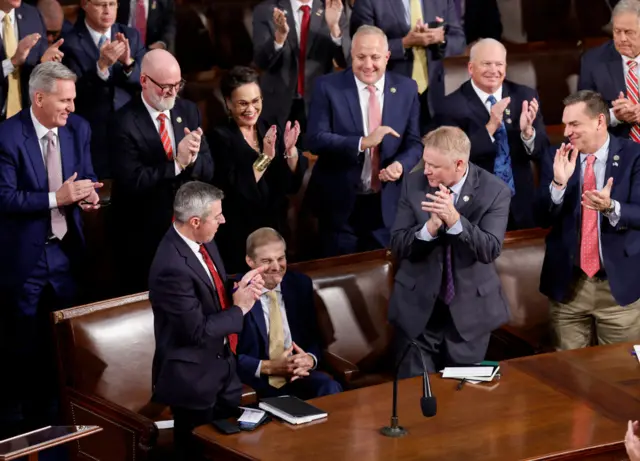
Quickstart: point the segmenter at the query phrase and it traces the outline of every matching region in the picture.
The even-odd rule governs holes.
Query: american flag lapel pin
[[[317,17],[318,16],[322,16],[322,15],[324,11],[322,9],[318,9],[316,12]]]

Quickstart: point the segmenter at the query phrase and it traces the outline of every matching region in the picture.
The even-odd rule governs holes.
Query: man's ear
[[[252,269],[256,268],[255,267],[255,264],[253,260],[247,255],[246,257],[245,255],[245,260],[248,266]]]

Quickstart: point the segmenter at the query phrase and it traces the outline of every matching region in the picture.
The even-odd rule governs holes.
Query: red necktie
[[[587,276],[592,277],[599,271],[600,267],[598,232],[598,212],[583,206],[582,211],[581,245],[580,258],[580,266]],[[590,154],[586,158],[587,164],[585,169],[582,192],[591,191],[596,190],[596,180],[594,170],[594,164],[596,160],[596,155]]]
[[[300,7],[303,12],[302,22],[301,22],[300,45],[300,51],[298,65],[298,93],[302,96],[304,96],[305,84],[305,71],[306,51],[310,20],[310,6],[305,5]]]
[[[230,307],[230,303],[223,283],[218,272],[215,268],[214,264],[208,252],[203,244],[200,244],[199,250],[212,277],[216,291],[217,292],[220,304],[223,310]],[[238,338],[237,334],[230,334],[228,337],[229,344],[232,351],[236,353]]]
[[[167,158],[167,160],[173,160],[173,151],[170,138],[166,127],[166,123],[167,115],[160,113],[157,118],[160,123],[159,128],[159,132],[161,139],[162,144],[164,148]]]
[[[626,81],[627,97],[634,105],[639,103],[640,101],[639,89],[637,72],[637,61],[631,60],[627,62],[629,69],[626,76]],[[636,142],[640,142],[640,127],[635,123],[631,125],[630,138]]]
[[[147,22],[145,9],[144,0],[136,0],[135,23],[135,28],[139,31],[141,38],[141,43],[144,45],[146,42]]]
[[[376,87],[373,85],[368,85],[367,88],[370,94],[369,96],[368,113],[368,133],[370,134],[380,126],[382,122],[382,117],[380,105],[378,97],[376,95]],[[371,189],[377,192],[381,189],[381,185],[379,177],[379,165],[380,161],[379,156],[379,146],[377,146],[369,149],[371,160]]]

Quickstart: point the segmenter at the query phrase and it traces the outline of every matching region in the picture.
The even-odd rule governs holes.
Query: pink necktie
[[[46,163],[48,178],[49,192],[56,192],[63,185],[62,176],[62,169],[60,151],[56,146],[54,133],[50,130],[46,135],[47,139],[46,158]],[[61,241],[67,232],[67,225],[62,208],[55,208],[51,210],[51,226],[52,234]]]
[[[580,258],[580,266],[587,276],[592,277],[599,271],[600,267],[598,232],[598,212],[583,206],[582,211],[581,245]],[[591,191],[596,190],[596,180],[594,171],[595,155],[591,154],[586,159],[587,163],[584,175],[582,192]]]
[[[627,62],[629,69],[625,80],[628,98],[634,105],[639,103],[640,101],[639,89],[637,72],[637,61],[631,60]],[[640,127],[635,123],[631,125],[630,138],[634,141],[640,143]]]
[[[144,45],[146,42],[147,20],[146,16],[144,0],[136,0],[135,23],[135,28],[139,31],[141,38],[141,43]]]
[[[373,85],[368,85],[367,88],[370,94],[369,96],[368,115],[368,133],[370,134],[380,126],[382,122],[382,117],[380,105],[378,97],[376,95],[376,87]],[[379,178],[379,165],[380,161],[379,156],[379,146],[370,149],[371,165],[372,166],[371,187],[376,192],[380,190],[381,186]]]

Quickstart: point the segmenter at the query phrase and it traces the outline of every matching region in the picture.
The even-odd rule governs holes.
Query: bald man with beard
[[[177,97],[184,84],[179,64],[171,54],[164,50],[152,50],[146,54],[142,62],[140,81],[142,93],[116,113],[110,131],[111,168],[113,172],[112,208],[113,226],[111,234],[115,240],[117,271],[122,277],[121,286],[126,294],[146,290],[149,268],[159,242],[172,222],[174,197],[180,185],[195,180],[210,182],[213,177],[213,162],[209,148],[201,129],[201,117],[197,106],[191,102]]]

